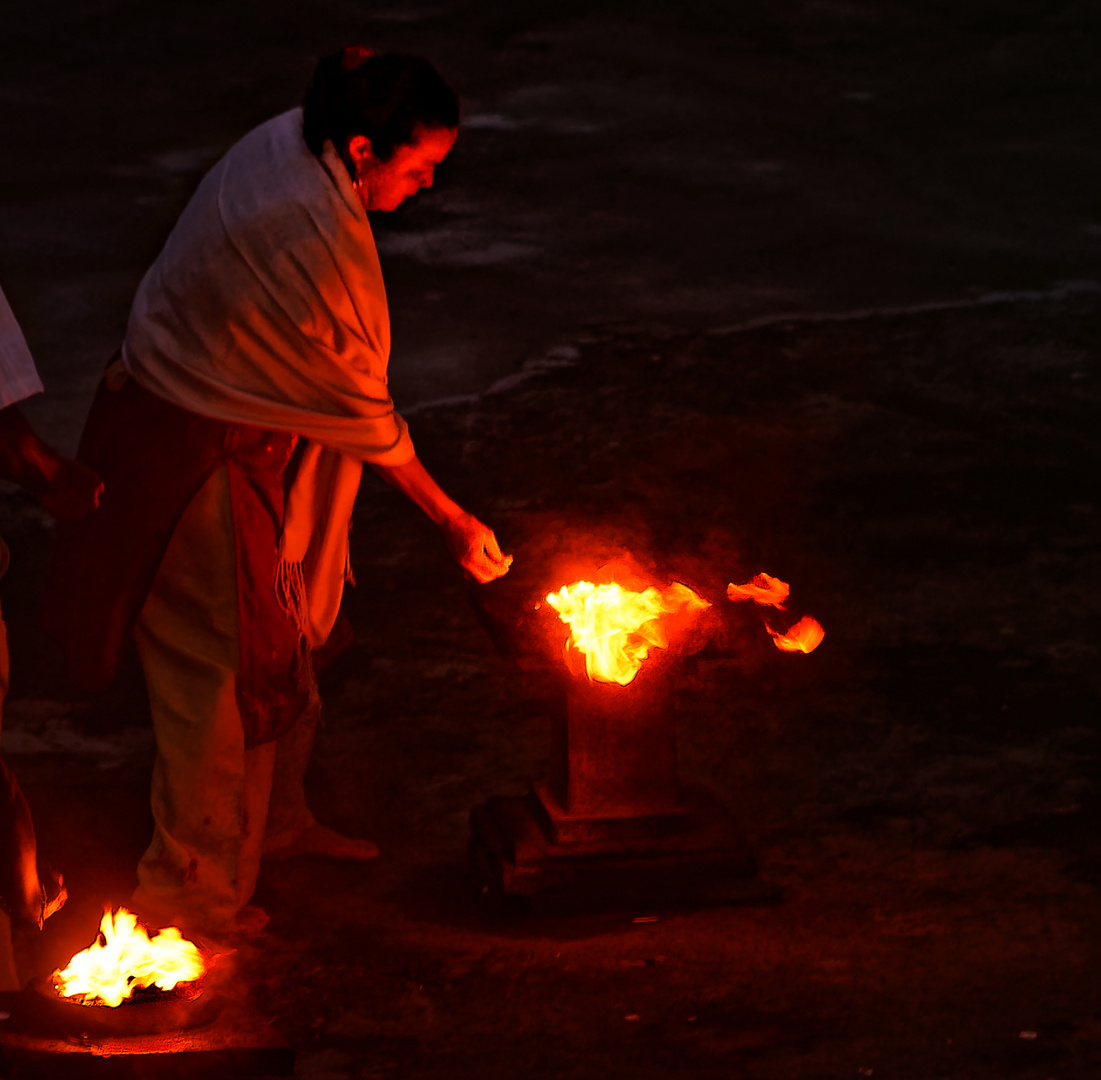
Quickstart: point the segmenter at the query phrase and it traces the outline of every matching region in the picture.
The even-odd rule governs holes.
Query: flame
[[[637,593],[614,583],[598,585],[588,581],[579,581],[546,596],[546,600],[558,612],[560,620],[569,625],[571,632],[567,648],[575,648],[584,654],[588,679],[625,685],[633,681],[652,647],[665,648],[668,644],[668,635],[660,620],[665,616],[685,613],[692,616],[712,605],[685,585],[675,581],[663,590],[653,585]]]
[[[790,589],[789,584],[764,572],[754,576],[751,582],[742,585],[728,584],[727,595],[730,600],[737,601],[750,599],[761,606],[771,606],[782,609],[788,597]]]
[[[744,585],[728,584],[727,595],[731,601],[753,600],[756,604],[784,610],[790,591],[789,584],[764,572],[754,575],[752,580]],[[781,651],[811,653],[824,639],[824,629],[812,616],[804,616],[785,632],[775,631],[766,624],[765,628],[771,636],[777,648]]]
[[[824,629],[812,616],[805,616],[783,633],[765,626],[780,651],[810,653],[820,644],[824,637]]]
[[[164,991],[172,990],[179,984],[196,980],[204,974],[206,966],[196,944],[183,938],[179,928],[170,927],[150,935],[134,914],[123,907],[114,912],[106,910],[101,921],[97,940],[85,950],[74,955],[65,969],[53,972],[53,980],[60,996],[76,998],[83,1004],[116,1007],[129,998],[135,989],[155,986]]]

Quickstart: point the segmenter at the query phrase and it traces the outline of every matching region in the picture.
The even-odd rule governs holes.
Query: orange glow
[[[566,647],[579,650],[585,657],[586,672],[590,680],[626,685],[633,681],[652,648],[666,648],[669,642],[668,627],[662,625],[663,617],[686,614],[690,618],[712,605],[685,585],[675,582],[663,589],[651,585],[639,593],[614,583],[606,584],[579,581],[548,595],[546,599],[572,631]]]
[[[55,971],[52,978],[60,997],[76,998],[82,1004],[116,1007],[132,995],[135,989],[155,986],[164,991],[173,990],[177,985],[199,979],[207,968],[196,944],[183,938],[179,929],[172,927],[150,934],[133,913],[123,907],[113,912],[105,910],[96,942],[73,957],[65,969]]]
[[[759,605],[770,606],[782,609],[788,597],[790,589],[789,584],[763,572],[754,576],[751,582],[741,585],[730,583],[727,588],[727,596],[731,601],[752,600]]]
[[[783,633],[774,630],[766,626],[767,631],[772,637],[777,648],[786,652],[797,652],[810,653],[820,644],[824,637],[824,629],[812,616],[805,616]]]

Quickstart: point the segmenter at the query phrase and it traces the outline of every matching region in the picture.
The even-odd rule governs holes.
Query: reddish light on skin
[[[413,143],[397,148],[390,160],[382,161],[376,157],[366,136],[356,135],[349,139],[348,150],[356,166],[355,186],[361,202],[366,210],[392,211],[422,188],[431,188],[434,178],[434,170],[452,149],[457,137],[457,129],[418,125],[413,129]]]

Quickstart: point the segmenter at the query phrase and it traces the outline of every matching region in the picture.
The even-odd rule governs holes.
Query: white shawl
[[[4,294],[0,288],[0,408],[6,408],[44,390],[25,339]]]
[[[238,142],[205,177],[137,291],[122,351],[126,370],[148,391],[195,413],[221,420],[290,432],[310,440],[288,497],[280,549],[279,595],[314,647],[326,639],[336,616],[347,565],[347,533],[363,462],[400,465],[415,456],[405,423],[395,411],[387,386],[390,331],[384,285],[369,222],[344,167],[330,143],[319,161],[303,142],[301,109],[294,109],[261,125]]]

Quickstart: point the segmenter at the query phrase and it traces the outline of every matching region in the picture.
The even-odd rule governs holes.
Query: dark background
[[[428,467],[517,554],[510,588],[547,588],[548,553],[616,541],[671,568],[689,566],[715,590],[762,569],[781,576],[827,631],[813,656],[781,657],[748,614],[727,607],[727,644],[685,673],[680,698],[681,776],[716,792],[737,814],[783,901],[774,906],[551,919],[495,921],[481,912],[463,874],[467,811],[493,793],[519,793],[546,761],[543,688],[495,655],[430,524],[373,479],[364,482],[353,541],[358,586],[346,603],[361,651],[327,690],[327,720],[309,783],[321,819],[381,843],[384,858],[364,868],[301,862],[266,868],[257,898],[273,915],[267,940],[242,956],[257,1002],[297,1044],[302,1077],[842,1077],[1093,1078],[1101,1062],[1101,1002],[1097,988],[1099,851],[1097,384],[1101,235],[1100,8],[1087,2],[663,4],[54,3],[6,2],[0,24],[0,278],[39,363],[48,393],[27,409],[48,437],[72,449],[98,373],[121,337],[132,292],[204,170],[252,125],[297,102],[317,56],[352,41],[428,55],[463,95],[465,128],[435,187],[376,225],[393,318],[392,387]],[[15,492],[0,498],[0,526],[15,555],[2,595],[15,664],[3,744],[33,803],[44,850],[69,878],[73,901],[22,954],[25,975],[46,973],[91,938],[101,904],[125,901],[148,830],[149,737],[137,682],[94,702],[73,697],[35,623],[51,530],[29,499]]]

